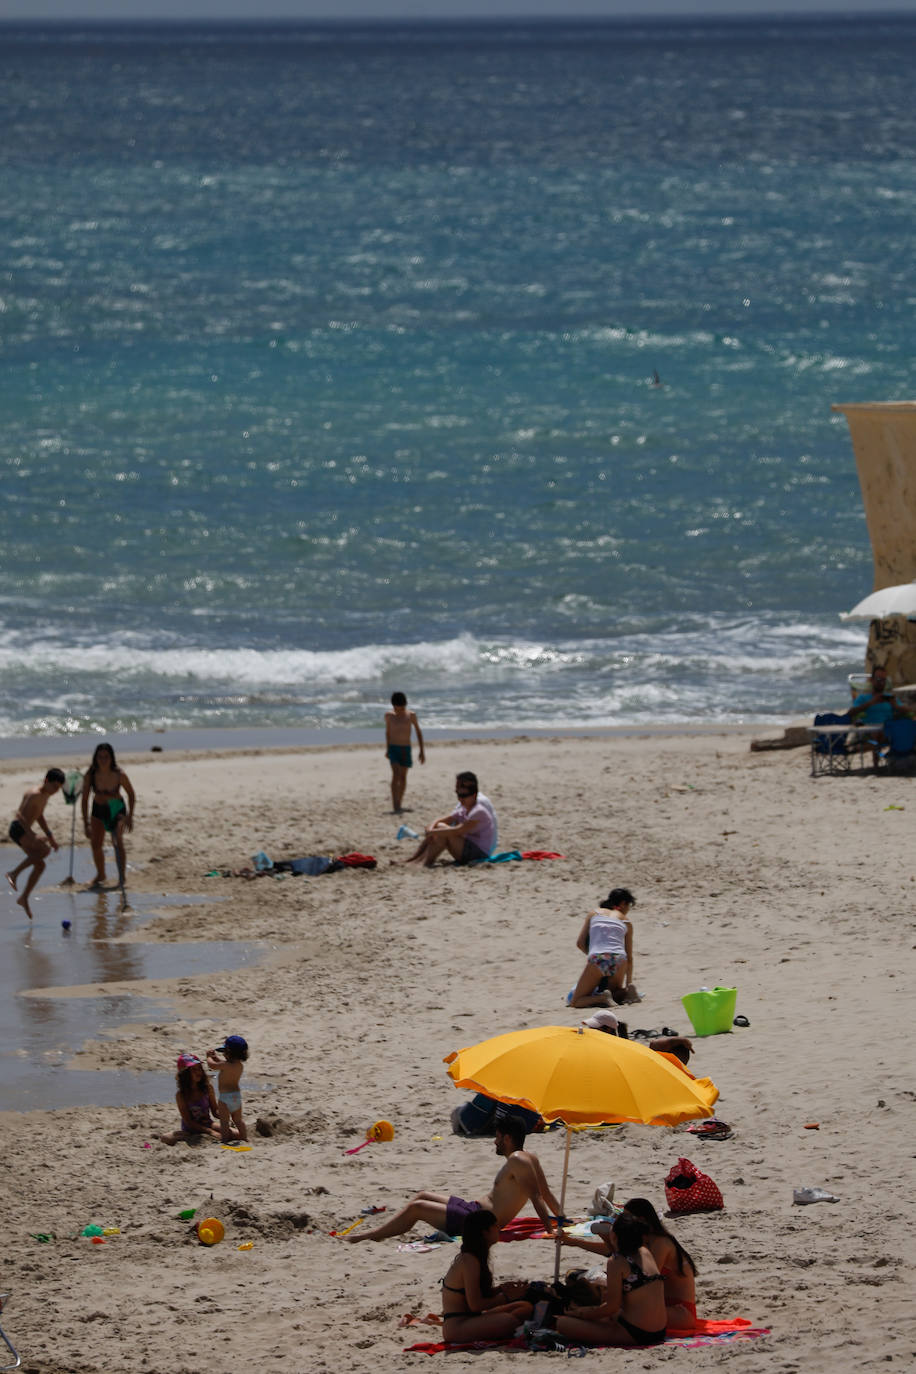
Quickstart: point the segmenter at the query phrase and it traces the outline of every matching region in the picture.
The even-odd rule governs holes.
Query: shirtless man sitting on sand
[[[510,1115],[497,1126],[495,1138],[496,1153],[506,1160],[497,1175],[490,1193],[478,1201],[468,1202],[460,1198],[432,1192],[418,1193],[387,1221],[367,1232],[354,1232],[345,1238],[352,1243],[368,1240],[378,1241],[405,1233],[419,1222],[452,1235],[460,1235],[465,1218],[471,1213],[483,1209],[493,1212],[501,1226],[512,1220],[529,1201],[549,1233],[553,1228],[553,1218],[560,1215],[559,1204],[550,1190],[537,1156],[524,1148],[525,1133],[522,1121]]]
[[[17,890],[17,878],[30,865],[33,871],[21,896],[17,897],[17,904],[21,906],[31,920],[32,914],[29,904],[29,897],[45,869],[45,860],[52,849],[56,851],[59,847],[44,817],[44,810],[48,800],[61,788],[65,781],[65,775],[60,768],[50,768],[40,785],[27,790],[9,827],[9,837],[25,851],[26,857],[16,868],[7,872],[6,877],[12,889]],[[45,832],[46,840],[35,834],[32,827],[37,824]]]

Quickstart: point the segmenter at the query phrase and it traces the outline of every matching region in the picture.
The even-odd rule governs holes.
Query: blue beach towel
[[[474,866],[487,863],[499,863],[513,861],[521,861],[522,855],[520,851],[514,850],[491,854],[486,858],[471,860],[467,866]]]

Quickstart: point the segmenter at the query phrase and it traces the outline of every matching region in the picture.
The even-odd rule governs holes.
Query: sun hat
[[[195,1066],[201,1065],[201,1061],[197,1056],[192,1053],[187,1052],[183,1052],[178,1056],[177,1063],[178,1070],[183,1070]]]
[[[605,1032],[616,1032],[619,1025],[618,1019],[611,1011],[602,1009],[596,1012],[581,1023],[586,1027]]]
[[[247,1051],[248,1047],[247,1041],[243,1037],[236,1035],[231,1035],[226,1037],[222,1045],[217,1048],[221,1050],[227,1050],[240,1052]]]

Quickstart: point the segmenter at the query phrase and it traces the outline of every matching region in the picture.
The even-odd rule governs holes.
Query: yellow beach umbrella
[[[537,1112],[548,1121],[561,1120],[567,1127],[560,1210],[564,1210],[572,1127],[626,1122],[671,1126],[712,1115],[719,1091],[709,1079],[696,1079],[667,1058],[638,1043],[585,1027],[545,1026],[501,1035],[447,1056],[448,1073],[458,1087],[476,1091],[508,1105],[518,1105]],[[559,1243],[558,1239],[555,1279],[559,1270]]]
[[[709,1079],[694,1079],[669,1060],[637,1042],[587,1028],[547,1026],[503,1034],[447,1056],[448,1073],[457,1086],[486,1094],[495,1100],[532,1109],[549,1121],[559,1120],[570,1126],[628,1122],[671,1126],[710,1115],[719,1092]]]

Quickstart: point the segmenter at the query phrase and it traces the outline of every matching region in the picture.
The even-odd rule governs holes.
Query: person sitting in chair
[[[887,742],[884,727],[890,719],[910,715],[889,689],[886,670],[883,666],[876,666],[871,673],[871,691],[863,692],[856,697],[850,710],[850,716],[854,723],[875,727],[868,737],[867,742],[872,751],[873,763],[877,769],[881,747]]]

